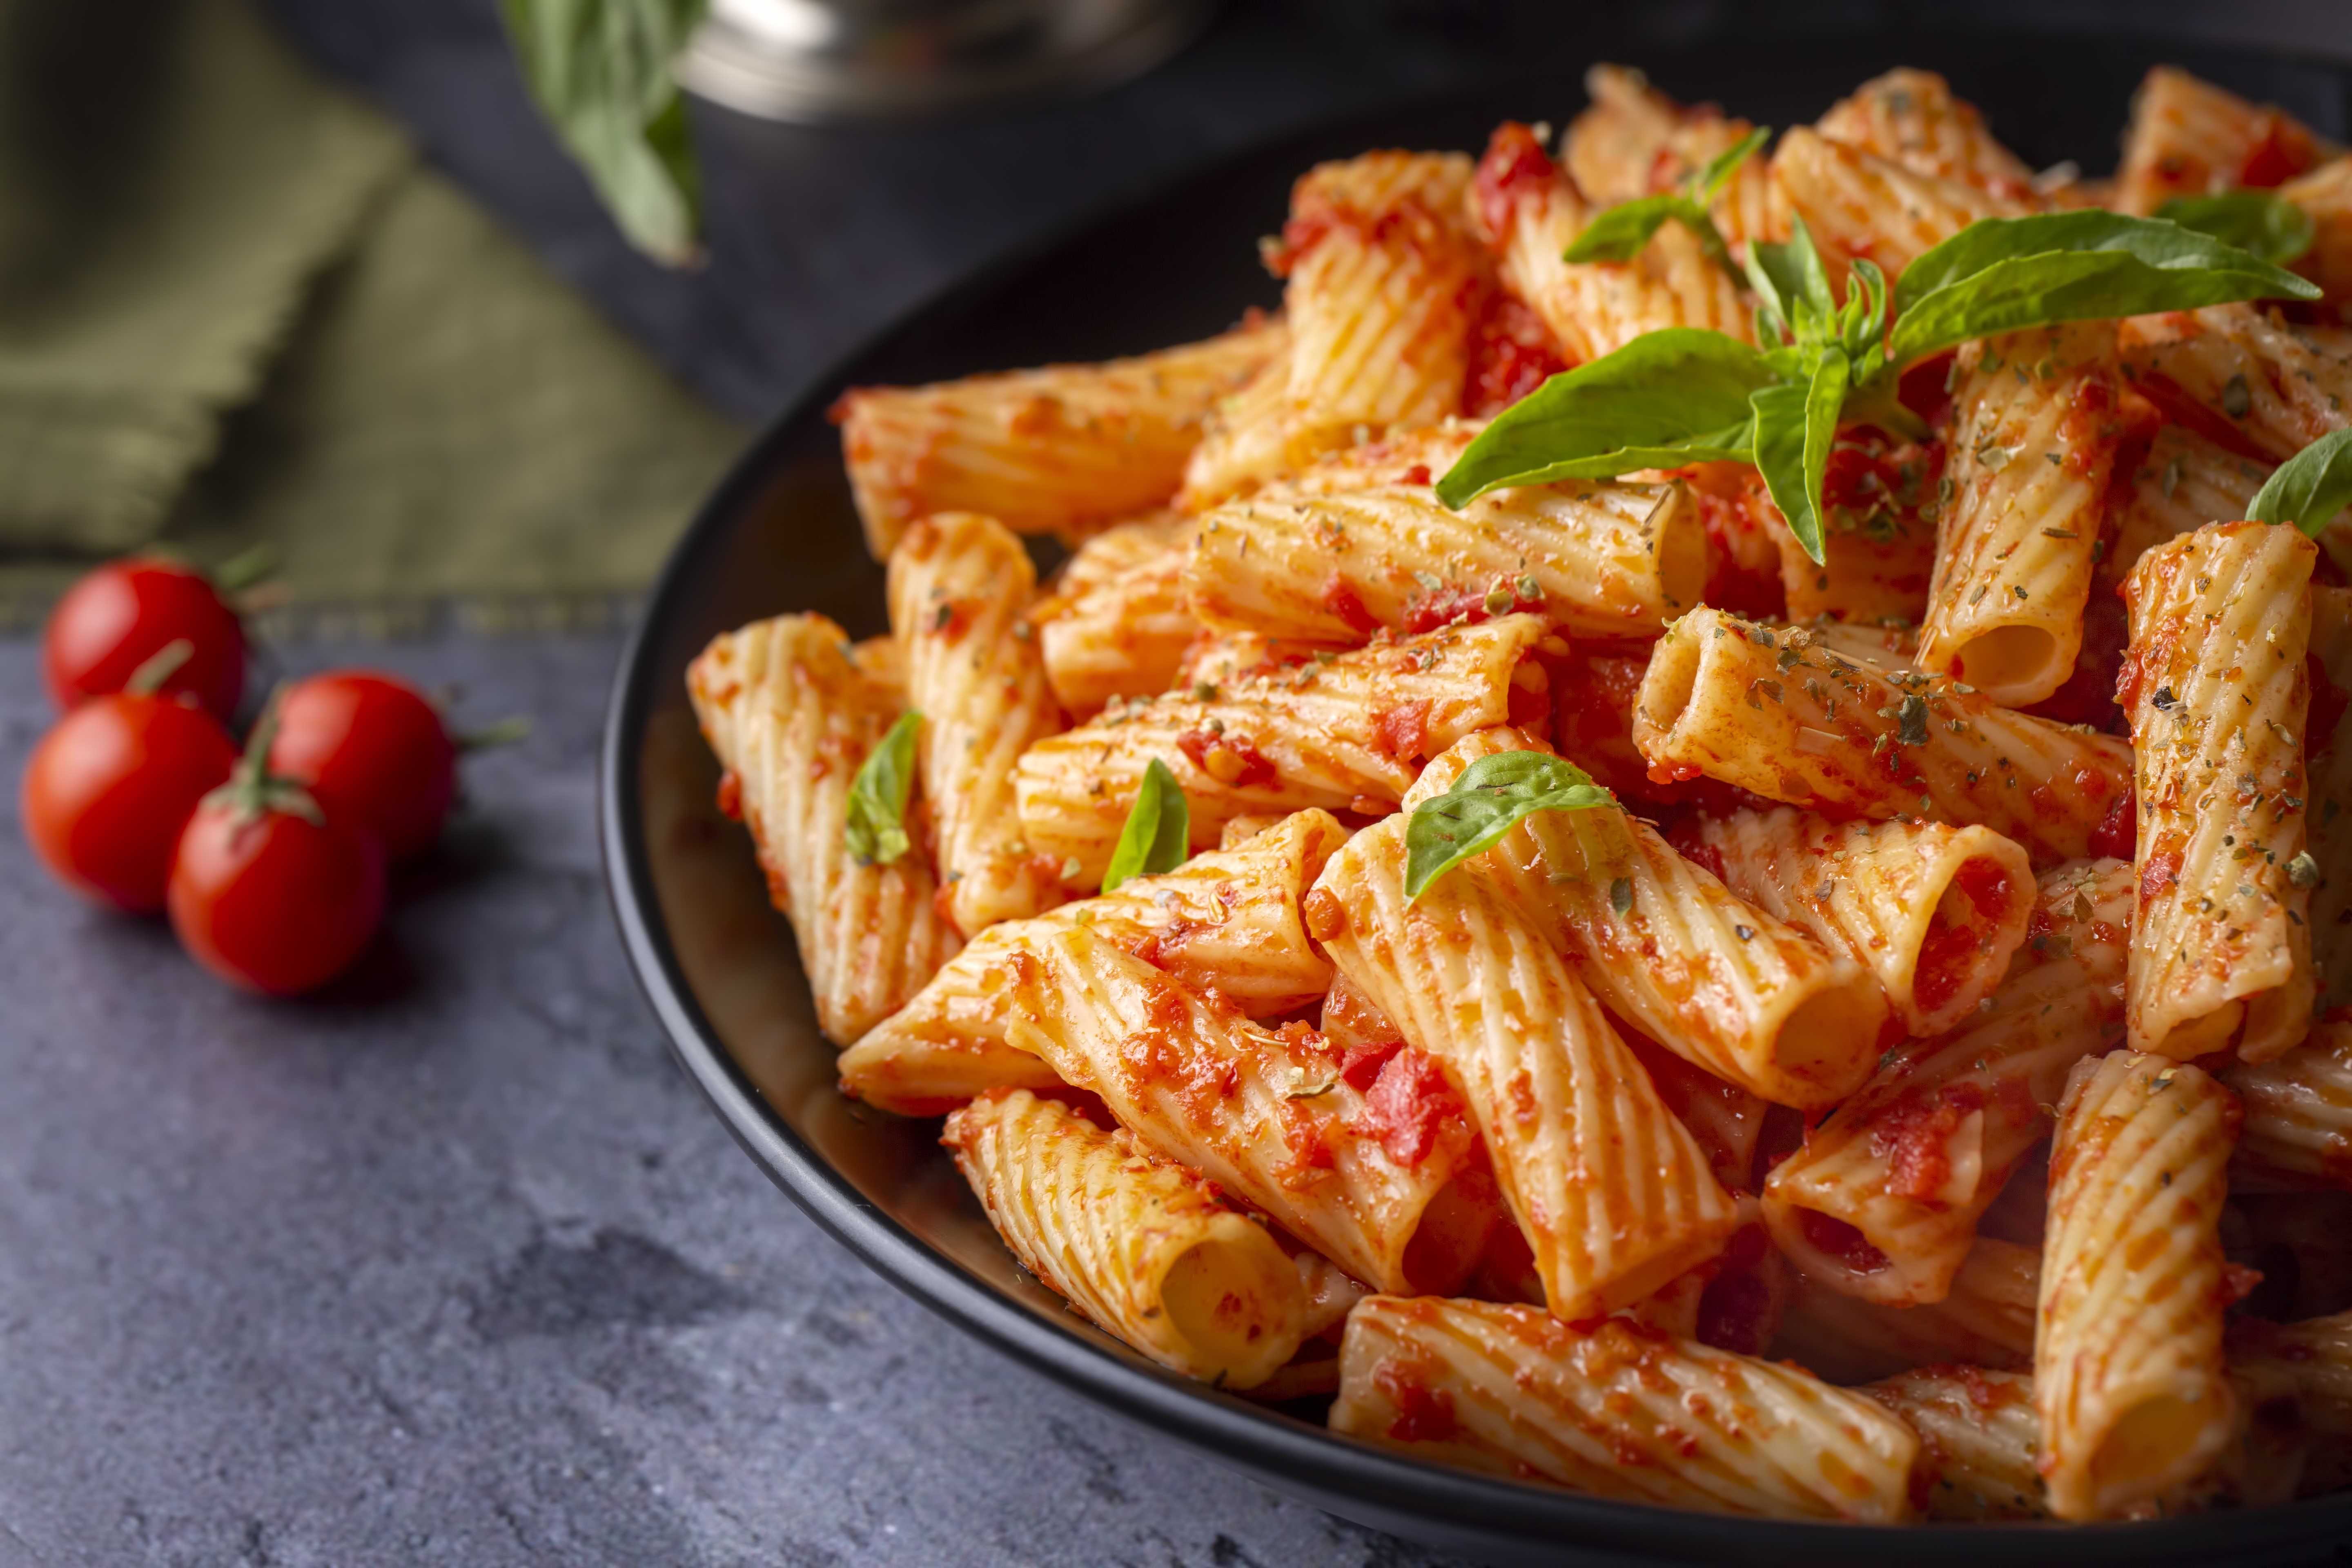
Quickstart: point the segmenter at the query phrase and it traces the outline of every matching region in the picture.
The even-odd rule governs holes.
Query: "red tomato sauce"
[[[1409,1047],[1400,1047],[1381,1068],[1352,1125],[1357,1131],[1378,1140],[1390,1159],[1402,1167],[1412,1169],[1428,1155],[1446,1124],[1465,1119],[1466,1110],[1434,1058]]]
[[[1831,1215],[1809,1209],[1799,1211],[1801,1229],[1806,1240],[1818,1250],[1857,1274],[1873,1274],[1887,1268],[1889,1259],[1855,1227]]]

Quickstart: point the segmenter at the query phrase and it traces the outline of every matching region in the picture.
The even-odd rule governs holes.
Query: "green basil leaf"
[[[1832,340],[1837,329],[1838,308],[1824,264],[1801,216],[1793,219],[1791,238],[1786,242],[1749,241],[1747,277],[1764,305],[1799,344],[1810,346]]]
[[[1824,558],[1821,521],[1816,500],[1819,491],[1808,479],[1809,421],[1815,394],[1827,386],[1835,374],[1825,371],[1827,355],[1808,384],[1783,384],[1759,391],[1753,397],[1756,423],[1755,463],[1773,499],[1801,544],[1817,563]]]
[[[2274,470],[2247,507],[2247,519],[2265,522],[2292,522],[2306,534],[2316,535],[2347,504],[2352,504],[2352,428],[2337,430],[2315,441]]]
[[[1738,142],[1716,156],[1694,174],[1689,182],[1688,195],[1703,210],[1713,203],[1741,165],[1768,142],[1771,134],[1769,127],[1757,127]]]
[[[2105,319],[2264,298],[2317,300],[2322,292],[2308,281],[2208,236],[2163,221],[2088,210],[2011,218],[1982,218],[1913,261],[1897,280],[1891,361],[1899,366],[1971,339],[2065,321]]]
[[[1434,487],[1439,500],[1455,509],[1495,488],[1575,478],[1607,478],[1635,469],[1707,460],[1748,460],[1748,395],[1775,379],[1757,351],[1717,331],[1678,326],[1648,333],[1608,355],[1555,377],[1495,418]]]
[[[672,75],[672,63],[704,16],[709,0],[500,0],[500,10],[531,96],[632,245],[667,265],[684,265],[698,258],[699,182],[682,96]]]
[[[1156,757],[1150,762],[1103,879],[1100,891],[1108,894],[1131,877],[1172,871],[1189,858],[1189,802],[1171,770]]]
[[[1669,194],[1650,196],[1616,205],[1595,215],[1563,252],[1562,261],[1572,264],[1604,261],[1622,263],[1638,256],[1663,225],[1670,220],[1706,222],[1706,216],[1681,195]]]
[[[893,864],[912,847],[903,821],[915,776],[917,742],[921,722],[920,713],[911,710],[902,713],[858,769],[847,795],[844,845],[858,865]]]
[[[2307,253],[2315,237],[2315,225],[2310,214],[2296,204],[2267,190],[2240,189],[2208,197],[2175,197],[2161,204],[2156,216],[2212,237],[2265,261],[2284,267]]]
[[[1465,859],[1495,845],[1517,821],[1538,811],[1578,810],[1616,805],[1613,795],[1571,763],[1549,753],[1508,751],[1473,761],[1446,793],[1416,805],[1408,825],[1405,887],[1409,901],[1416,900],[1436,879]]]
[[[1826,563],[1822,501],[1827,462],[1836,437],[1841,414],[1853,384],[1852,363],[1841,349],[1826,349],[1806,393],[1802,457],[1804,499],[1810,523],[1797,534],[1808,554],[1818,565]]]

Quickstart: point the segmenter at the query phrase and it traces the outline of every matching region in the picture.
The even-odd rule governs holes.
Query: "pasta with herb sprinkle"
[[[1265,263],[1283,279],[1285,311],[1174,349],[844,396],[844,462],[888,594],[892,637],[856,645],[823,616],[780,615],[717,638],[688,672],[695,709],[798,948],[844,1094],[878,1115],[941,1119],[946,1155],[1014,1258],[1093,1324],[1160,1367],[1297,1412],[1397,1455],[1601,1497],[1791,1521],[2108,1521],[2272,1504],[2352,1481],[2352,594],[2315,540],[2352,500],[2352,331],[2337,324],[2350,161],[2292,119],[2168,69],[2142,88],[2117,182],[2034,175],[1943,77],[1902,68],[1863,83],[1814,122],[1772,133],[1603,65],[1567,134],[1507,121],[1483,150],[1376,150],[1304,171]],[[2235,243],[2256,228],[2315,243],[2284,262]]]

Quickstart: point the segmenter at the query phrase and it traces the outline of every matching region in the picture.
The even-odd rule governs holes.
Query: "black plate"
[[[1133,353],[1209,335],[1277,292],[1257,264],[1255,238],[1281,226],[1289,184],[1314,161],[1383,145],[1476,149],[1502,118],[1564,120],[1580,106],[1579,59],[1528,80],[1436,100],[1289,139],[1223,163],[969,280],[849,360],[766,433],[707,504],[668,564],[625,657],[612,699],[602,764],[602,831],[611,894],[635,968],[682,1062],[751,1157],[820,1224],[887,1278],[965,1329],[1121,1413],[1330,1511],[1457,1552],[1500,1562],[1566,1563],[2041,1564],[2313,1562],[2352,1535],[2352,1495],[2261,1511],[2136,1525],[1868,1528],[1744,1521],[1593,1500],[1416,1464],[1163,1372],[1085,1325],[1017,1270],[936,1142],[936,1122],[907,1122],[842,1100],[783,920],[771,910],[745,835],[714,808],[718,769],[698,736],[682,686],[687,663],[715,634],[763,616],[815,608],[863,637],[885,629],[882,570],[865,554],[826,407],[842,388]],[[2345,76],[2335,68],[2130,42],[1884,36],[1843,42],[1645,51],[1639,63],[1677,97],[1717,100],[1765,124],[1807,121],[1860,80],[1900,62],[1944,70],[2028,161],[2109,168],[2131,90],[2150,63],[2174,59],[2343,138]]]

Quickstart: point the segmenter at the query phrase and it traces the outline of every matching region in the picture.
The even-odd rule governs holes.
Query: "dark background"
[[[436,857],[404,880],[387,935],[351,981],[299,1005],[236,996],[193,971],[161,926],[88,911],[47,884],[12,825],[0,828],[0,1568],[115,1563],[799,1564],[934,1563],[1404,1568],[1439,1561],[1411,1545],[1328,1519],[1119,1421],[955,1333],[831,1244],[765,1182],[676,1069],[625,969],[603,899],[593,826],[593,755],[616,637],[498,641],[448,631],[393,647],[299,644],[278,654],[294,670],[361,658],[459,689],[461,721],[530,713],[532,739],[468,763],[468,803]],[[1889,37],[1925,7],[1690,0],[1235,0],[1200,43],[1154,76],[1108,94],[934,125],[795,130],[698,107],[709,196],[709,266],[667,275],[627,252],[532,114],[511,69],[490,0],[265,0],[302,51],[406,121],[430,153],[685,379],[747,422],[769,418],[815,384],[834,360],[958,276],[1229,151],[1319,121],[1507,74],[1572,111],[1584,61],[1761,35],[1885,38],[1888,59],[1983,52],[1937,33]],[[2119,129],[2128,78],[2105,52],[2129,31],[2352,60],[2352,0],[2191,5],[2177,0],[1979,0],[1952,26],[2009,28],[2082,66],[2078,90]],[[12,780],[47,719],[30,638],[0,638],[0,768]],[[2250,66],[2242,81],[2342,138],[2348,126],[2334,75],[2289,63]]]

